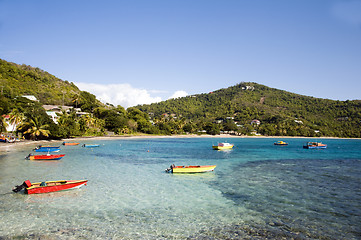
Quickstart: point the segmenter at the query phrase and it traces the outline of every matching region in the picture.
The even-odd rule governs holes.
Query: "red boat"
[[[13,190],[14,192],[18,192],[25,188],[25,193],[28,194],[34,194],[45,193],[54,192],[73,189],[79,188],[84,185],[86,185],[88,180],[69,180],[51,181],[32,183],[28,180],[26,180],[22,185],[16,186]]]
[[[26,159],[31,160],[60,160],[61,158],[65,156],[65,154],[53,154],[39,155],[35,155],[29,154],[26,158]]]

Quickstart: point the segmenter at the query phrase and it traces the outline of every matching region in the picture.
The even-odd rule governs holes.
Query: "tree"
[[[0,132],[4,132],[8,131],[6,130],[7,124],[5,121],[5,119],[1,114],[0,117]]]
[[[23,122],[21,126],[20,125],[19,130],[26,130],[22,133],[24,133],[24,135],[29,135],[31,140],[38,140],[39,138],[48,137],[49,137],[50,133],[50,132],[47,128],[50,126],[47,124],[43,124],[39,117],[35,117],[31,119],[28,119],[28,121]]]
[[[23,121],[25,117],[23,113],[22,113],[16,108],[15,107],[9,115],[10,117],[10,122],[13,126],[12,132],[14,132],[16,126],[18,126]]]

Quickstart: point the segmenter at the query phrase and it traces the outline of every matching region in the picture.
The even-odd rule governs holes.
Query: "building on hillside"
[[[256,125],[260,125],[261,121],[260,123],[260,120],[255,119],[251,121],[251,125],[255,125],[254,124]]]
[[[243,89],[241,90],[249,90],[253,91],[254,90],[254,86],[245,86],[241,88]]]
[[[29,100],[39,102],[39,100],[33,95],[22,95],[22,97],[29,99]]]
[[[54,122],[54,123],[58,124],[58,119],[60,115],[64,112],[66,113],[70,113],[71,110],[74,110],[76,114],[77,117],[81,117],[82,116],[87,115],[90,113],[83,112],[82,113],[80,108],[75,108],[71,106],[66,106],[48,105],[43,105],[43,107],[45,110],[47,114]]]

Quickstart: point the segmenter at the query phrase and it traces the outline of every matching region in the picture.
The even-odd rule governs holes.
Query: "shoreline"
[[[318,139],[361,139],[359,138],[350,138],[328,137],[313,137],[291,136],[240,136],[227,134],[217,135],[208,135],[204,134],[200,135],[194,134],[190,134],[186,135],[125,135],[103,136],[79,137],[62,139],[60,140],[41,140],[37,141],[29,140],[23,140],[19,142],[11,143],[0,143],[0,152],[9,152],[10,150],[14,150],[20,147],[28,145],[40,145],[46,143],[61,143],[67,141],[95,140],[106,140],[127,139],[139,139],[146,138],[144,139],[159,138],[243,138],[256,139],[260,138],[279,139],[287,139],[298,138],[313,139],[311,138]]]

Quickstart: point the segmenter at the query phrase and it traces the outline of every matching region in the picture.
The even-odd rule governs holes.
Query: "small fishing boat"
[[[320,142],[307,142],[304,146],[303,144],[303,148],[310,149],[325,149],[327,148],[327,144],[323,144]]]
[[[222,143],[218,143],[218,145],[214,145],[212,146],[214,150],[223,150],[232,149],[234,145],[226,142]]]
[[[44,148],[49,149],[58,149],[61,147],[59,146],[44,146],[40,145],[38,146],[34,149],[39,149],[43,148],[46,149]]]
[[[278,141],[273,144],[275,145],[279,145],[283,146],[288,145],[288,143],[283,141]]]
[[[47,153],[52,152],[59,152],[60,150],[60,148],[37,148],[39,149],[35,148],[34,151],[37,152],[49,152]]]
[[[215,170],[213,169],[217,166],[215,165],[207,165],[199,166],[201,165],[191,166],[175,166],[174,164],[165,170],[165,171],[169,173],[197,173],[210,172]]]
[[[45,193],[54,192],[79,188],[84,185],[86,185],[88,180],[71,180],[49,181],[33,183],[32,184],[29,180],[25,180],[23,184],[16,186],[15,187],[12,191],[17,192],[22,191],[20,190],[25,189],[25,193],[28,194],[32,194]]]
[[[60,151],[60,146],[44,146],[40,145],[38,146],[34,149],[33,150],[37,152],[56,152]]]
[[[101,145],[97,144],[83,144],[82,147],[91,148],[98,147]]]
[[[53,154],[39,155],[35,155],[29,154],[26,158],[26,159],[31,160],[60,160],[61,158],[65,156],[65,154]]]
[[[73,146],[78,145],[81,143],[67,142],[63,142],[62,145],[69,146]]]

